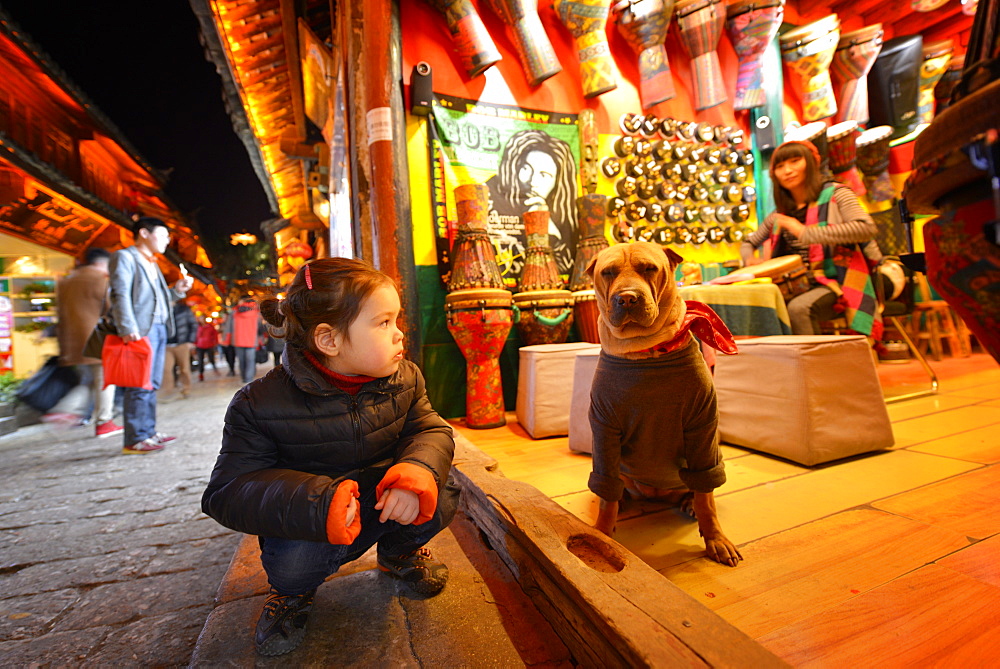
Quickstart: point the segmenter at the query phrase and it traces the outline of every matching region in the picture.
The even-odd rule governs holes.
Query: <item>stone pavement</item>
[[[570,666],[569,654],[497,558],[482,548],[477,529],[461,516],[431,544],[452,569],[450,584],[440,596],[426,600],[377,571],[370,553],[320,588],[307,642],[293,657],[264,660],[253,653],[249,635],[262,603],[265,585],[251,541],[221,526],[200,512],[200,499],[218,452],[225,409],[240,384],[236,378],[208,375],[204,383],[195,382],[190,398],[159,405],[158,430],[180,438],[161,453],[121,456],[121,438],[95,439],[92,426],[61,431],[38,424],[0,438],[3,484],[0,488],[0,666],[193,666],[277,664],[355,666]],[[224,578],[238,545],[242,554],[229,578]]]

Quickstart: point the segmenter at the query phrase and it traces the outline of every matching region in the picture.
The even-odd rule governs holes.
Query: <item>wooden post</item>
[[[377,267],[395,280],[400,289],[402,301],[401,328],[406,336],[408,357],[420,365],[421,347],[410,211],[410,198],[407,165],[404,101],[400,84],[401,77],[400,64],[401,42],[397,7],[394,0],[368,0],[362,4],[362,51],[365,61],[361,70],[364,74],[364,117],[354,120],[366,126],[367,146],[370,169],[370,198],[373,238],[373,259]]]

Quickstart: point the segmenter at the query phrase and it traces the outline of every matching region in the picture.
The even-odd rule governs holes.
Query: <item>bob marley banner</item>
[[[488,185],[490,196],[488,230],[495,249],[498,265],[508,288],[515,288],[523,267],[526,245],[522,213],[547,207],[550,217],[550,241],[560,273],[567,276],[572,270],[577,236],[576,207],[578,168],[580,158],[578,121],[576,115],[530,110],[436,95],[429,135],[434,219],[437,238],[437,260],[442,279],[446,284],[450,273],[450,252],[457,228],[456,211],[453,192],[456,186],[472,183]]]

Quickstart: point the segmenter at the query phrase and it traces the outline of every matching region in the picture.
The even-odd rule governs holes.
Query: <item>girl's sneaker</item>
[[[304,638],[309,614],[316,590],[313,590],[301,595],[281,595],[272,589],[268,595],[255,630],[255,646],[258,653],[265,656],[276,656],[290,652],[299,646]]]
[[[441,562],[434,559],[429,549],[424,546],[409,554],[396,557],[389,557],[379,553],[377,557],[379,569],[394,577],[405,581],[411,589],[421,594],[434,595],[440,592],[447,582],[449,573],[447,567]]]

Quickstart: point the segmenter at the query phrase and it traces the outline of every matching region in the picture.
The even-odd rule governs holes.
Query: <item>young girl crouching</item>
[[[424,545],[451,522],[457,506],[458,490],[448,479],[454,451],[453,429],[431,408],[420,369],[403,357],[403,335],[396,324],[401,302],[392,279],[359,259],[331,258],[311,262],[300,269],[282,301],[265,299],[260,308],[274,335],[286,339],[282,365],[238,391],[227,410],[221,450],[202,501],[203,511],[230,529],[259,536],[262,562],[271,589],[255,629],[257,652],[270,656],[288,653],[301,643],[316,588],[343,564],[357,559],[376,543],[378,567],[423,594],[437,594],[447,581],[448,571]]]

